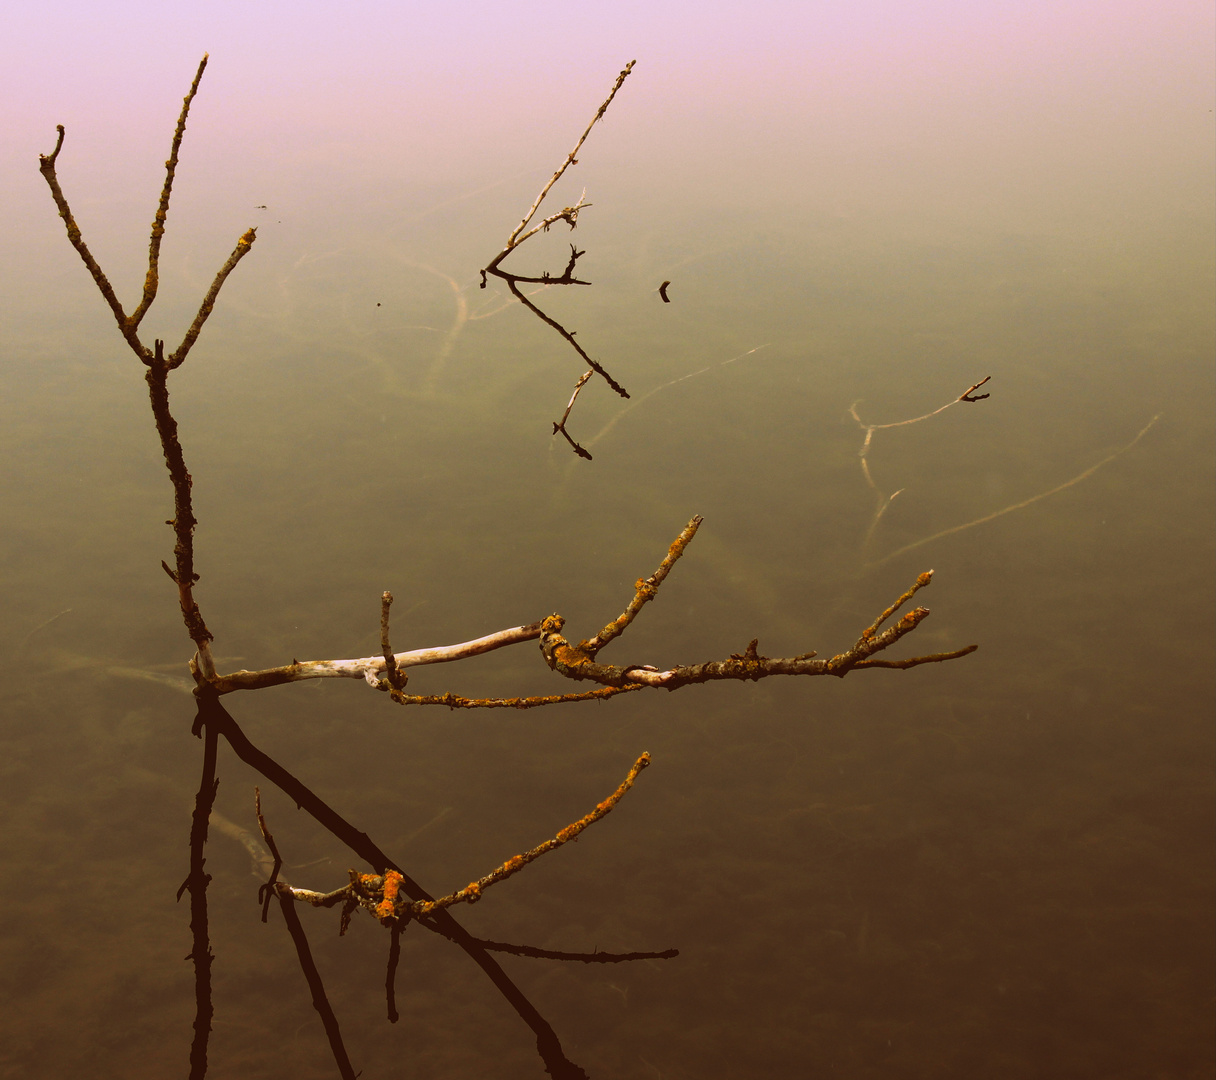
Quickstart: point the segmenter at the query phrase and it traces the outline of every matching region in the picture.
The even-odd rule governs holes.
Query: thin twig
[[[401,703],[408,705],[439,705],[454,709],[482,709],[505,708],[524,710],[551,705],[591,700],[604,700],[622,693],[644,688],[641,683],[619,686],[606,686],[596,690],[566,694],[502,698],[470,699],[448,693],[441,695],[402,696]]]
[[[390,610],[393,600],[392,592],[386,591],[382,593],[381,614],[381,646],[385,664],[385,679],[378,685],[378,689],[387,690],[396,702],[401,700],[401,692],[404,688],[408,678],[403,671],[399,669],[390,644]]]
[[[599,374],[618,395],[628,398],[629,394],[598,362],[592,359],[576,340],[576,332],[567,329],[529,300],[519,287],[519,283],[536,283],[544,285],[589,285],[587,281],[573,277],[577,260],[584,253],[572,244],[570,259],[563,273],[556,277],[546,272],[539,277],[513,274],[502,269],[501,264],[508,255],[537,233],[545,231],[561,220],[572,229],[576,228],[579,212],[592,204],[585,202],[585,189],[574,206],[568,206],[528,228],[549,192],[570,165],[577,163],[577,154],[597,121],[601,119],[636,62],[631,60],[620,73],[610,92],[562,164],[544,186],[519,224],[509,235],[506,245],[481,271],[481,288],[486,288],[488,274],[503,279],[513,297],[560,335],[595,374]],[[566,421],[585,379],[581,379],[577,385],[562,420],[554,425],[554,434],[561,434],[579,457],[590,460],[592,456],[566,431]]]
[[[865,433],[862,447],[859,452],[860,466],[868,487],[875,493],[877,500],[875,512],[861,544],[862,553],[868,549],[879,524],[894,499],[906,489],[902,488],[888,495],[883,494],[878,488],[872,476],[867,459],[874,432],[921,422],[937,415],[960,402],[974,403],[988,398],[990,394],[975,395],[975,391],[991,380],[990,375],[971,386],[959,396],[942,406],[926,414],[906,420],[884,424],[865,424],[856,410],[861,401],[856,401],[850,406],[849,413]]]
[[[569,331],[530,301],[524,293],[518,289],[512,276],[502,275],[513,295],[539,318],[558,332],[571,346],[587,365],[600,375],[617,394],[625,399],[630,397],[628,391],[613,378],[598,362],[591,358],[576,340],[576,331]]]
[[[598,804],[594,810],[558,832],[555,837],[522,854],[514,856],[489,874],[449,895],[434,901],[418,901],[406,906],[414,917],[426,917],[436,911],[460,903],[474,903],[480,899],[485,889],[512,876],[534,860],[574,839],[584,830],[610,812],[631,788],[640,772],[651,764],[650,754],[644,752],[636,761],[625,779],[612,795]]]
[[[151,354],[139,340],[136,329],[129,321],[107,277],[86,244],[57,178],[56,163],[65,139],[65,127],[57,124],[58,139],[51,155],[40,155],[40,170],[49,187],[60,216],[64,222],[69,241],[77,251],[115,317],[120,332],[138,357],[146,364]]]
[[[615,83],[607,98],[601,105],[574,147],[562,164],[541,190],[534,202],[510,236],[503,254],[522,241],[518,239],[533,217],[549,192],[570,165],[577,163],[576,156],[594,126],[604,115],[615,95],[634,67],[636,60],[631,60],[619,74]],[[496,261],[501,261],[501,256]]]
[[[155,298],[158,287],[158,263],[161,242],[164,234],[172,187],[181,144],[191,103],[196,94],[208,60],[208,54],[204,54],[183,104],[172,142],[170,155],[165,164],[166,174],[150,235],[148,267],[142,299],[130,318],[132,328],[138,327]]]
[[[575,441],[566,430],[565,424],[572,410],[581,390],[594,373],[594,370],[588,370],[578,380],[560,421],[553,423],[553,435],[561,434],[575,451],[577,455],[587,460],[592,460],[590,453]]]
[[[635,582],[635,595],[623,613],[600,630],[594,638],[580,642],[579,648],[592,658],[605,646],[627,629],[644,605],[655,597],[657,590],[695,535],[704,518],[696,514],[670,546],[666,555],[654,573],[648,579],[640,579]]]
[[[255,785],[255,813],[261,834],[272,854],[274,862],[269,878],[259,889],[259,901],[262,905],[262,922],[267,923],[269,906],[279,880],[278,876],[283,864],[282,859],[262,813],[260,797],[260,788]]]
[[[219,270],[202,302],[194,320],[179,346],[169,357],[169,368],[174,369],[181,365],[198,337],[203,326],[213,309],[220,290],[225,281],[237,264],[248,252],[256,239],[256,228],[250,227],[241,237],[228,259]]]
[[[390,945],[386,969],[385,983],[387,1018],[390,1023],[396,1023],[399,1019],[399,1013],[396,1006],[395,987],[395,980],[400,958],[400,938],[408,923],[395,922],[390,928]]]
[[[856,409],[860,401],[854,402],[849,411],[858,424],[867,432],[866,441],[860,456],[865,457],[870,441],[870,433],[875,430],[887,429],[917,423],[937,415],[960,402],[974,403],[988,398],[991,394],[975,395],[974,391],[983,386],[990,380],[992,376],[987,376],[944,405],[924,415],[901,421],[882,424],[865,424],[858,415]]]

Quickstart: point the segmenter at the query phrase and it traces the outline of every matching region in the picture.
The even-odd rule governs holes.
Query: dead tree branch
[[[892,661],[874,657],[917,627],[929,612],[918,606],[885,629],[881,627],[931,579],[928,571],[865,630],[851,648],[825,661],[810,652],[784,660],[760,656],[756,640],[727,660],[669,667],[601,665],[598,652],[624,633],[657,592],[702,522],[697,516],[680,533],[653,575],[635,583],[635,593],[623,612],[592,637],[572,646],[560,633],[565,623],[560,614],[454,645],[394,654],[390,638],[391,592],[381,596],[380,655],[358,659],[297,662],[273,669],[218,674],[211,651],[212,636],[195,599],[193,486],[169,403],[168,375],[184,362],[212,311],[224,283],[257,238],[250,228],[217,272],[180,344],[169,356],[159,338],[149,350],[137,330],[158,294],[160,252],[185,125],[208,59],[204,55],[182,105],[151,230],[147,268],[140,300],[128,317],[104,271],[87,247],[55,172],[65,136],[61,125],[53,153],[40,156],[40,167],[72,243],[112,312],[125,341],[145,366],[152,412],[174,492],[175,565],[161,564],[177,588],[183,620],[197,651],[191,660],[198,709],[193,731],[204,738],[203,768],[192,827],[190,872],[179,895],[190,890],[196,985],[196,1015],[191,1078],[201,1080],[206,1068],[207,1039],[213,1017],[204,853],[215,794],[218,741],[221,736],[238,757],[272,783],[373,869],[371,873],[350,872],[349,884],[328,894],[298,889],[280,879],[282,860],[261,811],[260,790],[254,795],[258,823],[275,861],[259,897],[265,919],[271,898],[278,899],[342,1076],[354,1075],[295,908],[297,899],[321,907],[342,906],[342,928],[357,908],[365,907],[393,930],[385,987],[390,1020],[396,1017],[393,982],[400,953],[399,931],[412,920],[458,944],[480,967],[533,1032],[548,1073],[563,1080],[586,1078],[582,1070],[566,1058],[554,1030],[495,961],[491,950],[550,956],[546,950],[509,947],[472,937],[450,914],[450,906],[478,901],[485,890],[577,836],[615,807],[651,759],[643,753],[616,792],[553,837],[450,895],[435,899],[372,841],[275,760],[254,745],[219,701],[222,694],[314,678],[358,678],[404,704],[434,704],[457,708],[530,708],[559,703],[602,699],[647,688],[677,689],[691,683],[727,679],[757,679],[777,674],[842,675],[861,667],[905,668],[960,657],[977,647]],[[451,695],[405,695],[406,667],[449,662],[535,639],[549,668],[568,678],[598,684],[594,689],[548,696],[472,699]],[[520,284],[586,285],[575,273],[582,251],[571,244],[569,261],[561,275],[519,276],[501,269],[504,258],[532,236],[563,220],[573,229],[586,198],[536,222],[542,203],[569,166],[633,68],[629,62],[571,152],[482,274],[502,278],[513,296],[559,333],[592,370],[581,377],[556,428],[582,457],[591,457],[564,429],[581,387],[597,372],[624,398],[629,394],[575,341],[575,335],[542,311],[519,289]],[[676,955],[670,951],[650,954],[551,954],[556,958],[598,962]],[[978,384],[957,400],[974,401]]]
[[[210,947],[207,890],[211,877],[205,870],[205,851],[209,821],[219,782],[216,776],[218,733],[214,727],[204,723],[204,710],[200,702],[194,733],[204,739],[202,774],[194,808],[190,841],[190,872],[176,894],[179,901],[186,890],[190,891],[192,949],[187,959],[194,961],[196,1009],[190,1057],[190,1080],[202,1080],[207,1071],[209,1035],[214,1014],[211,973],[214,956]]]
[[[587,285],[591,282],[574,277],[577,261],[585,253],[572,244],[568,264],[561,275],[555,276],[547,272],[532,276],[509,273],[500,266],[506,257],[537,233],[546,232],[559,221],[564,221],[572,231],[576,227],[579,213],[591,205],[585,201],[585,189],[574,206],[568,206],[529,227],[551,189],[571,165],[577,164],[577,155],[595,125],[603,116],[637,61],[631,60],[619,74],[610,92],[564,161],[541,190],[519,224],[509,236],[505,246],[481,271],[481,288],[487,288],[488,274],[501,279],[516,299],[563,338],[591,371],[579,379],[561,420],[554,423],[554,434],[561,434],[579,457],[591,461],[591,455],[566,430],[566,422],[582,387],[593,372],[600,375],[619,396],[629,398],[629,394],[576,340],[576,331],[569,330],[531,301],[518,286],[521,282],[548,285]]]
[[[616,790],[590,812],[559,831],[554,837],[521,854],[514,856],[489,873],[459,890],[438,899],[407,901],[400,896],[406,882],[404,875],[392,868],[380,874],[360,874],[353,870],[349,871],[350,880],[346,886],[328,893],[285,886],[280,887],[295,899],[316,907],[353,906],[363,907],[385,926],[416,919],[428,922],[431,917],[459,903],[476,903],[488,888],[515,875],[531,862],[575,839],[589,826],[606,816],[631,789],[638,776],[651,762],[650,754],[642,753]]]
[[[156,296],[159,282],[159,254],[167,217],[172,186],[176,170],[181,142],[184,135],[189,108],[196,93],[208,61],[208,55],[204,54],[183,104],[172,142],[170,155],[166,163],[166,177],[153,221],[149,245],[148,269],[141,301],[130,317],[131,328],[137,328]]]
[[[403,705],[439,705],[451,708],[528,708],[602,698],[646,687],[673,690],[689,684],[732,679],[754,681],[774,675],[843,675],[855,668],[878,667],[902,669],[959,658],[976,650],[977,646],[894,661],[872,658],[912,631],[930,612],[921,606],[906,614],[896,625],[878,634],[878,627],[932,579],[932,571],[926,572],[866,630],[851,648],[828,659],[818,659],[814,651],[783,659],[760,656],[756,639],[742,652],[727,659],[661,669],[651,664],[633,664],[623,667],[597,663],[597,655],[603,648],[625,632],[645,605],[655,598],[659,588],[696,533],[703,519],[696,515],[673,542],[654,574],[635,583],[635,594],[623,612],[592,637],[573,645],[560,634],[566,620],[556,613],[539,622],[499,632],[464,644],[390,655],[397,670],[413,665],[453,661],[536,638],[548,667],[569,679],[599,683],[602,689],[578,693],[529,697],[469,699],[449,693],[438,695],[409,695],[394,693],[394,700]],[[260,671],[242,671],[214,677],[209,687],[220,694],[315,678],[340,677],[362,679],[377,689],[384,689],[388,659],[383,655],[351,660],[294,661],[291,665]]]
[[[398,889],[412,901],[431,901],[435,899],[415,881],[364,833],[357,829],[276,760],[253,744],[210,687],[204,686],[199,691],[199,710],[203,723],[212,725],[241,760],[263,776],[361,859],[373,867],[380,878],[392,870],[400,877]],[[568,1060],[552,1027],[494,959],[446,910],[441,908],[432,913],[424,924],[457,944],[481,969],[535,1035],[537,1049],[551,1075],[576,1080],[585,1075],[578,1066]]]
[[[175,529],[175,570],[161,563],[178,588],[183,621],[197,648],[197,668],[205,679],[216,675],[208,644],[213,640],[193,596],[193,588],[200,576],[194,571],[193,532],[197,522],[192,512],[191,483],[177,433],[177,426],[168,408],[167,372],[182,365],[213,308],[221,287],[238,262],[248,253],[256,237],[254,228],[247,230],[213,280],[196,316],[176,350],[166,359],[163,341],[157,340],[152,351],[139,339],[138,327],[157,295],[159,279],[159,255],[181,143],[189,111],[209,58],[204,54],[182,106],[166,166],[166,175],[154,216],[149,247],[148,269],[140,302],[131,316],[127,316],[108,278],[87,247],[58,179],[56,168],[65,137],[65,127],[57,125],[57,144],[50,155],[40,155],[40,170],[49,187],[71,242],[106,300],[129,347],[146,367],[151,405],[174,490],[175,516],[168,523]]]

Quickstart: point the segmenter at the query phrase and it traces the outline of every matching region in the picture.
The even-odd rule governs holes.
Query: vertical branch
[[[211,973],[213,957],[209,942],[207,891],[210,875],[206,874],[204,850],[207,840],[209,820],[218,784],[215,776],[218,740],[218,730],[215,723],[208,723],[209,699],[200,700],[193,733],[203,736],[204,744],[203,767],[193,815],[190,844],[191,852],[189,875],[177,893],[179,901],[184,891],[189,890],[191,901],[191,926],[193,945],[188,958],[193,961],[195,972],[196,1015],[190,1057],[190,1080],[202,1080],[207,1070],[207,1050],[213,1015]]]
[[[400,957],[400,936],[408,922],[403,925],[399,920],[394,920],[390,928],[391,933],[385,983],[386,995],[387,1018],[390,1023],[396,1023],[399,1019],[399,1013],[396,1006],[395,989],[395,980]]]
[[[284,918],[296,948],[298,958],[312,995],[312,1004],[319,1014],[340,1074],[344,1080],[355,1080],[356,1076],[343,1044],[337,1019],[330,1005],[319,973],[317,969],[289,887],[281,883],[276,886],[276,890]]]
[[[269,830],[261,809],[260,788],[255,785],[255,812],[261,834],[271,853],[274,860],[269,879],[259,889],[259,901],[262,905],[262,922],[267,923],[269,907],[283,862],[272,835]]]
[[[646,603],[654,599],[659,587],[693,538],[703,520],[700,515],[695,515],[669,548],[668,552],[653,575],[646,579],[639,579],[635,584],[635,596],[620,616],[600,630],[594,638],[580,642],[578,648],[592,658],[607,644],[624,632]]]
[[[214,638],[206,626],[192,593],[193,585],[199,578],[194,569],[193,554],[193,532],[197,523],[192,510],[192,479],[186,468],[175,421],[170,412],[167,385],[169,366],[163,355],[164,342],[158,339],[155,343],[155,351],[145,376],[149,389],[151,404],[165,460],[174,488],[174,518],[168,522],[175,530],[175,570],[162,561],[162,567],[178,587],[180,606],[188,632],[198,648],[199,666],[204,677],[210,681],[216,674],[208,643]]]
[[[172,143],[169,159],[165,162],[166,176],[152,226],[149,247],[148,267],[142,298],[129,320],[132,329],[137,328],[155,298],[158,287],[158,260],[180,148],[191,103],[197,92],[209,55],[204,54],[183,104]]]
[[[392,592],[384,591],[381,600],[381,646],[386,668],[386,678],[378,684],[380,689],[388,690],[393,699],[403,705],[402,692],[406,685],[408,677],[397,663],[390,643],[390,610],[393,599]]]
[[[592,460],[592,455],[572,438],[567,431],[565,425],[581,390],[594,373],[594,370],[588,370],[578,380],[561,419],[553,424],[553,435],[561,434],[571,446],[575,453],[586,460]]]

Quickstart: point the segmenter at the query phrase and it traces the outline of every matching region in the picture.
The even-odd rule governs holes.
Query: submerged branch
[[[1078,484],[1135,446],[1159,420],[1161,414],[1156,414],[1149,421],[1129,442],[1079,474],[1061,484],[1024,500],[960,525],[955,526],[901,547],[877,561],[867,564],[870,569],[886,564],[900,556],[934,541],[994,520],[1007,514],[1024,508]]]

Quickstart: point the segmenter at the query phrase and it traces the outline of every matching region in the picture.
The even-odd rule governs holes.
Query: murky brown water
[[[524,714],[402,710],[358,683],[299,684],[226,700],[245,731],[439,894],[458,887],[579,817],[613,789],[643,749],[655,764],[609,818],[458,915],[476,935],[558,950],[680,950],[679,959],[597,967],[506,957],[502,964],[558,1032],[567,1054],[595,1077],[1199,1077],[1211,1074],[1213,956],[1211,211],[1187,205],[1107,234],[1004,223],[938,233],[801,209],[724,209],[693,192],[673,218],[654,214],[621,172],[584,175],[597,204],[576,233],[594,289],[545,299],[635,396],[624,404],[593,382],[570,421],[596,457],[582,463],[547,435],[582,368],[546,329],[474,284],[531,195],[544,171],[488,190],[394,191],[262,211],[263,234],[171,391],[197,493],[199,597],[225,667],[374,653],[380,591],[394,590],[398,649],[463,640],[560,611],[579,637],[616,615],[692,513],[706,522],[656,600],[610,653],[617,664],[719,660],[756,637],[767,655],[839,651],[923,569],[935,568],[929,618],[898,655],[981,644],[978,654],[945,666],[657,692]],[[173,896],[187,869],[189,809],[200,757],[182,678],[188,643],[158,561],[171,553],[171,503],[138,369],[60,238],[53,324],[9,316],[0,410],[3,585],[1,1067],[7,1075],[161,1076],[184,1072],[193,1006],[188,911]],[[397,1026],[382,1017],[386,932],[364,917],[340,940],[336,913],[302,914],[357,1069],[422,1077],[542,1076],[530,1033],[463,953],[413,926],[404,937]],[[216,993],[211,1077],[330,1076],[334,1069],[281,922],[260,923],[247,853],[221,834],[208,849]],[[414,670],[411,690],[486,695],[568,691],[529,644],[458,665]],[[327,890],[343,883],[351,857],[275,793],[266,807],[294,883]],[[879,520],[858,456],[868,424],[931,412],[988,374],[991,397],[908,427],[875,431],[867,459],[878,492],[902,491]],[[210,254],[174,248],[163,332],[211,275]],[[219,811],[250,828],[254,775],[221,747]],[[900,551],[1079,478],[1076,484],[988,522]],[[565,235],[544,249],[560,271]]]

